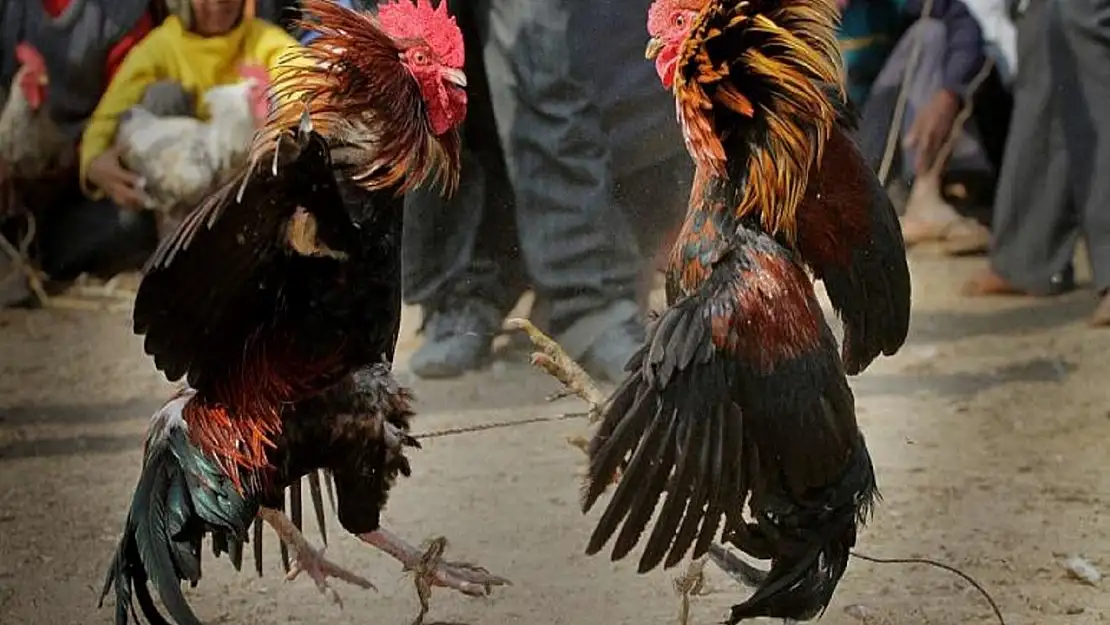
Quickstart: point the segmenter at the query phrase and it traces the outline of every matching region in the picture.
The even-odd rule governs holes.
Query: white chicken
[[[180,222],[212,189],[220,184],[244,161],[258,123],[264,121],[267,110],[265,77],[250,75],[245,69],[244,80],[237,83],[217,86],[204,93],[202,98],[210,113],[209,121],[183,116],[164,117],[156,115],[138,105],[125,113],[117,130],[116,143],[120,146],[123,165],[141,177],[143,191],[149,199],[148,208],[158,212],[159,234],[163,237],[173,231]]]

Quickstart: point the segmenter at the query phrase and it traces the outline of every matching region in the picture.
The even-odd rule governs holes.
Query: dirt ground
[[[885,499],[858,545],[862,552],[879,557],[931,557],[961,568],[984,584],[997,599],[1009,625],[1095,624],[1110,621],[1110,594],[1068,576],[1063,561],[1074,555],[1110,572],[1110,390],[1105,368],[1110,335],[1085,326],[1094,298],[1084,291],[1050,301],[964,301],[955,290],[981,261],[955,261],[914,253],[915,307],[911,341],[898,356],[880,361],[852,382]],[[138,472],[144,423],[170,390],[144,355],[124,312],[0,311],[0,624],[60,625],[110,623],[112,609],[96,610],[96,596]],[[439,533],[451,539],[448,556],[479,562],[516,583],[480,601],[436,590],[429,620],[477,624],[668,624],[676,622],[679,604],[671,583],[678,569],[637,577],[633,562],[616,564],[581,555],[592,521],[577,510],[581,454],[563,440],[584,428],[584,422],[563,420],[433,439],[414,458],[415,475],[397,488],[384,517],[388,526],[417,541]],[[346,608],[331,605],[307,579],[283,583],[275,542],[269,534],[265,577],[235,572],[225,560],[206,560],[205,579],[187,594],[206,623],[408,624],[416,612],[416,594],[396,563],[342,534],[333,518],[331,557],[376,581],[377,593],[339,586]],[[955,625],[995,622],[986,603],[955,575],[919,565],[878,565],[855,560],[823,620],[825,624]],[[529,368],[521,353],[509,353],[486,372],[449,382],[412,381],[420,401],[417,431],[557,414],[579,408],[571,400],[544,402],[557,384]],[[694,598],[692,624],[716,624],[745,593],[709,564],[708,594]],[[407,315],[399,369],[415,345],[415,315]]]

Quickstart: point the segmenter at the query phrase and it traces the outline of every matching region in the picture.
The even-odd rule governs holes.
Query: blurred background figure
[[[1100,299],[1090,323],[1097,326],[1110,326],[1110,176],[1110,109],[1105,106],[1110,99],[1110,0],[1031,0],[1018,22],[1018,72],[1015,84],[1014,119],[1002,171],[996,204],[989,267],[964,287],[968,295],[1018,294],[1053,295],[1075,288],[1072,264],[1078,239],[1084,235],[1093,274],[1093,285]]]
[[[142,252],[142,223],[112,206],[86,206],[79,188],[76,152],[79,139],[104,90],[129,52],[154,26],[148,0],[0,0],[0,95],[6,98],[0,121],[0,229],[14,241],[22,237],[25,221],[5,218],[29,210],[36,216],[40,262],[49,273],[64,277],[69,269],[107,269],[131,262]],[[0,307],[20,303],[31,296],[23,279],[12,274],[12,259],[0,253],[0,277],[8,277],[0,287]]]
[[[413,356],[410,368],[421,377],[452,377],[486,364],[504,316],[530,286],[536,294],[533,317],[596,377],[619,380],[628,357],[642,342],[641,304],[646,296],[649,266],[643,255],[653,255],[682,215],[691,170],[673,116],[673,107],[643,56],[646,0],[631,2],[574,3],[568,1],[482,0],[453,4],[466,38],[470,105],[464,133],[464,164],[459,191],[447,202],[431,191],[412,194],[406,207],[405,301],[422,307],[424,344]]]
[[[244,155],[256,126],[267,113],[266,89],[272,73],[285,53],[299,46],[283,29],[254,16],[254,0],[174,0],[167,3],[171,15],[132,50],[92,116],[83,136],[80,158],[83,189],[94,202],[108,198],[114,205],[133,211],[151,206],[146,184],[156,182],[160,206],[194,206],[197,197],[217,182],[219,172],[210,171],[209,163],[218,163],[226,173],[236,164],[232,154]],[[219,98],[210,96],[218,86],[244,82],[254,86],[237,94],[244,114],[231,115],[234,127],[225,128]],[[216,126],[210,137],[197,141],[207,129],[195,123],[170,122],[169,117],[197,117]],[[134,107],[141,108],[141,122],[161,128],[134,128]],[[142,177],[127,166],[128,161],[133,167],[142,162],[145,167]]]
[[[961,0],[893,1],[838,0],[843,7],[842,38],[850,96],[862,113],[860,133],[861,149],[876,170],[881,170],[894,113],[913,50],[919,51],[907,85],[906,104],[889,166],[894,173],[889,185],[907,202],[902,226],[907,245],[929,240],[944,240],[950,253],[973,253],[985,251],[990,233],[982,223],[957,211],[949,200],[965,199],[965,205],[989,206],[1007,132],[1010,103],[999,71],[994,68],[972,94],[972,83],[986,60],[986,47],[977,18]],[[967,95],[974,97],[976,114],[964,127],[947,162],[935,162]],[[905,188],[913,186],[913,192],[906,198]]]
[[[300,14],[301,5],[300,0],[257,0],[257,15],[280,26],[288,32],[302,44],[306,45],[318,37],[317,33],[299,27],[296,22]],[[376,2],[372,0],[332,0],[337,4],[346,8],[361,11],[376,11]]]

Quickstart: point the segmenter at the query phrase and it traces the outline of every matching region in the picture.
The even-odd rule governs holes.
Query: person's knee
[[[147,87],[140,104],[145,109],[158,116],[188,116],[193,114],[195,108],[193,98],[189,92],[178,82],[170,80],[160,80]]]

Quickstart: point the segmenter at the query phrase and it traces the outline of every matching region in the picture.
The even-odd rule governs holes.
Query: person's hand
[[[931,167],[941,147],[952,131],[953,124],[960,107],[959,97],[951,91],[941,89],[931,100],[915,119],[905,139],[906,148],[914,150],[916,158],[915,169],[918,174],[923,174]]]
[[[89,182],[99,188],[121,207],[138,210],[145,207],[145,196],[138,187],[140,176],[124,168],[120,161],[120,151],[118,147],[113,147],[93,159],[88,168],[87,175]]]

